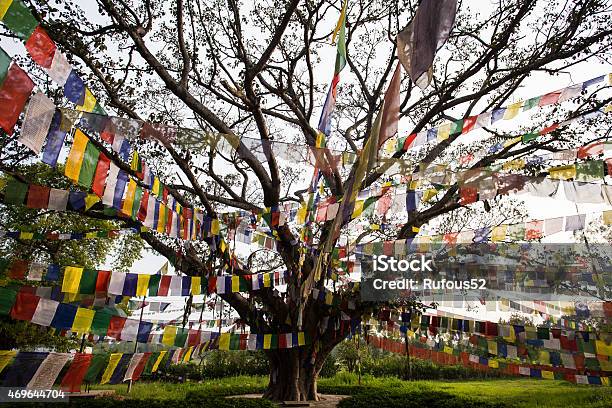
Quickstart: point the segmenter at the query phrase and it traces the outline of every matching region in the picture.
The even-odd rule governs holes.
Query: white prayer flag
[[[134,319],[126,319],[125,323],[120,334],[121,341],[136,341],[139,325],[139,321]]]
[[[50,352],[38,368],[34,375],[26,386],[27,389],[40,389],[47,390],[51,389],[60,372],[70,357],[70,353],[62,353]]]
[[[66,58],[60,51],[56,49],[51,65],[51,67],[47,70],[47,74],[60,86],[64,86],[69,76],[72,69]]]
[[[119,167],[111,161],[105,189],[104,194],[102,200],[103,204],[109,206],[113,205],[115,189],[119,172]]]
[[[134,372],[137,366],[140,362],[144,356],[144,353],[134,353],[130,361],[123,380],[124,381],[132,380]]]
[[[123,295],[123,290],[126,274],[122,272],[116,272],[112,271],[110,282],[108,288],[108,293],[115,295]]]
[[[65,190],[59,190],[51,187],[49,195],[49,200],[47,208],[53,210],[62,211],[66,210],[67,205],[69,196],[69,192]]]
[[[45,141],[55,110],[55,105],[51,99],[41,92],[37,92],[29,101],[21,130],[21,134],[18,141],[29,148],[37,154],[39,154]]]
[[[40,298],[32,318],[31,322],[35,324],[48,327],[51,323],[55,315],[56,310],[59,304],[59,302],[48,299]]]

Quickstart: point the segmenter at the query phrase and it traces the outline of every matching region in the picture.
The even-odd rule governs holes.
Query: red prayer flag
[[[604,153],[604,146],[602,142],[596,142],[585,146],[579,147],[577,151],[577,158],[582,159],[592,156],[599,155]]]
[[[60,385],[61,389],[66,392],[81,392],[81,385],[89,367],[93,356],[92,354],[80,353],[76,353],[70,366],[63,378]]]
[[[463,124],[462,133],[463,134],[470,132],[473,128],[477,120],[478,116],[479,115],[474,115],[476,116],[471,116],[465,119]]]
[[[161,279],[158,294],[158,296],[167,296],[168,294],[170,284],[171,280],[171,276],[167,275],[163,275]]]
[[[476,188],[477,187],[466,186],[464,186],[460,188],[460,198],[459,202],[461,205],[465,205],[476,202],[477,200],[478,192]]]
[[[93,193],[100,197],[104,196],[104,192],[106,185],[106,181],[108,176],[108,172],[110,167],[110,160],[104,153],[100,153],[94,176],[92,187]]]
[[[145,223],[144,222],[146,218],[148,206],[149,196],[149,190],[144,190],[143,195],[141,199],[140,206],[137,216],[137,219],[141,222]]]
[[[126,318],[118,316],[112,316],[110,320],[109,325],[107,332],[107,336],[112,337],[118,340],[120,339],[120,335],[126,320]]]
[[[555,91],[557,92],[552,92],[545,95],[541,97],[539,102],[539,106],[544,106],[556,103],[559,99],[561,92],[559,91]]]
[[[98,273],[96,283],[95,292],[98,293],[105,293],[107,292],[111,274],[110,271],[99,270]]]
[[[404,144],[402,150],[406,151],[407,150],[408,150],[416,138],[417,134],[415,133],[414,133],[410,135],[405,139]]]
[[[132,375],[132,379],[133,381],[137,381],[140,377],[145,368],[146,364],[150,357],[152,353],[150,352],[146,352],[142,354],[144,354],[137,364],[134,371]]]
[[[11,318],[17,320],[23,320],[30,321],[34,314],[38,304],[40,298],[34,294],[20,291],[18,292],[13,306],[10,313]]]
[[[41,209],[47,208],[49,199],[50,189],[49,187],[37,185],[30,185],[28,191],[27,202],[26,204],[28,208]]]
[[[215,276],[208,278],[208,293],[211,294],[216,292],[216,285],[217,277]]]
[[[55,44],[42,27],[37,26],[30,37],[24,45],[34,61],[41,66],[45,68],[50,68],[57,48]]]
[[[12,135],[17,121],[34,86],[33,82],[29,77],[17,64],[13,63],[10,67],[0,90],[0,126],[7,134]]]
[[[22,260],[13,260],[9,269],[8,274],[9,278],[16,280],[23,280],[29,267],[28,261]]]

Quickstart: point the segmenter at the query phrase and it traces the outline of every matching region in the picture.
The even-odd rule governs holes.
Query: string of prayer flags
[[[336,58],[333,79],[328,91],[319,122],[317,127],[320,132],[329,137],[331,130],[331,118],[336,105],[337,91],[337,87],[340,80],[340,73],[346,65],[346,41],[345,37],[347,8],[348,0],[344,0],[340,16],[333,34],[332,42],[338,37]]]

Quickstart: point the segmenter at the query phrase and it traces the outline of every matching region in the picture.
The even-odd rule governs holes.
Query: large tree
[[[310,167],[288,163],[277,156],[275,146],[282,141],[314,146],[318,132],[316,126],[332,72],[334,51],[329,39],[342,5],[340,0],[304,0],[243,2],[235,0],[179,0],[173,1],[97,0],[97,9],[71,1],[56,2],[32,1],[31,7],[60,48],[69,55],[101,102],[116,115],[187,127],[198,127],[203,131],[266,141],[263,160],[241,143],[230,157],[213,148],[194,150],[180,145],[143,142],[139,149],[182,203],[203,208],[210,217],[235,209],[257,211],[287,202],[301,203]],[[601,0],[564,1],[499,0],[484,8],[459,1],[457,19],[449,40],[436,59],[432,84],[422,92],[406,77],[402,79],[400,137],[449,121],[460,119],[508,104],[531,75],[547,73],[553,79],[587,63],[609,62],[612,30],[609,24],[611,3]],[[271,371],[267,397],[282,400],[317,399],[316,378],[327,356],[342,339],[331,325],[324,325],[330,315],[338,317],[339,311],[302,296],[302,286],[314,272],[320,256],[327,256],[316,250],[316,242],[327,242],[333,220],[313,227],[315,236],[307,247],[292,223],[280,226],[276,231],[279,244],[269,264],[288,270],[287,292],[280,296],[271,288],[247,294],[231,293],[220,295],[255,332],[307,331],[313,343],[299,348],[266,351]],[[341,146],[358,154],[370,136],[385,90],[397,63],[395,36],[414,16],[417,0],[371,1],[349,0],[346,28],[347,65],[341,79],[329,145]],[[216,252],[205,245],[179,243],[153,233],[141,235],[152,248],[171,259],[180,246],[185,252],[178,269],[189,275],[217,274]],[[407,159],[405,163],[454,161],[459,155],[517,135],[487,128],[488,140],[468,145],[456,143],[459,133],[419,151],[397,151],[393,157]],[[554,139],[505,148],[474,160],[469,166],[477,169],[542,149],[552,151],[586,142],[572,127],[556,130]],[[414,237],[416,229],[460,208],[456,183],[423,208],[409,212],[394,238]],[[570,109],[558,109],[532,125],[537,129],[556,119],[562,120],[601,108],[608,100],[587,94]],[[359,161],[350,169],[331,167],[324,175],[326,193],[342,198]],[[376,186],[387,178],[385,165],[370,170],[360,188]],[[369,305],[357,303],[356,308],[343,311],[358,318]],[[249,261],[231,271],[236,274],[250,274]],[[344,298],[356,295],[337,286],[338,295]],[[102,212],[89,211],[89,217],[106,217]],[[325,286],[325,272],[314,286]],[[341,227],[346,230],[351,220],[341,219]],[[117,162],[117,155],[104,151]],[[403,168],[408,175],[416,168]],[[333,235],[331,248],[338,242]]]

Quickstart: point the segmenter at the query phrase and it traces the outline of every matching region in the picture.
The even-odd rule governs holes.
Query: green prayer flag
[[[82,273],[81,280],[79,286],[79,290],[78,288],[80,294],[94,294],[95,292],[96,283],[98,272],[94,269],[84,269]]]
[[[8,315],[15,301],[17,293],[16,291],[4,287],[0,287],[0,315]]]
[[[232,350],[240,350],[240,335],[236,333],[232,333],[230,336],[230,344],[229,349]]]
[[[537,330],[537,337],[538,339],[549,340],[550,336],[549,333],[549,329],[546,327],[538,327]]]
[[[13,32],[17,37],[24,41],[28,40],[35,29],[38,25],[38,21],[35,19],[30,10],[21,0],[13,0],[12,4],[8,8],[4,16],[3,21],[7,28]]]
[[[137,186],[135,192],[134,199],[132,207],[132,211],[131,218],[135,220],[136,220],[140,207],[142,197],[143,193],[143,190],[141,186]]]
[[[11,59],[1,47],[0,49],[0,86],[1,86],[8,72],[9,67],[12,60]]]
[[[5,192],[4,203],[9,204],[21,205],[24,203],[25,199],[28,189],[28,185],[20,182],[16,180],[12,180],[5,186]]]
[[[272,334],[271,338],[271,342],[270,349],[278,349],[279,340],[278,339],[278,334]]]
[[[531,98],[525,101],[523,105],[523,111],[526,111],[538,105],[540,100],[540,99],[539,95],[538,97]]]
[[[92,321],[91,328],[90,330],[93,334],[103,336],[101,335],[106,335],[110,323],[111,315],[104,311],[96,311],[96,312]]]
[[[537,138],[539,134],[535,133],[527,133],[522,136],[522,143],[526,143]]]
[[[97,354],[93,354],[89,367],[84,378],[84,382],[89,383],[97,383],[100,374],[107,365],[110,354],[108,353],[103,353]]]
[[[184,328],[178,328],[174,344],[177,347],[184,347],[187,340],[188,334],[188,329]]]
[[[157,296],[161,275],[157,274],[150,275],[148,287],[149,296]]]
[[[79,174],[78,184],[84,187],[89,188],[91,187],[93,179],[97,165],[99,157],[99,152],[97,148],[90,142],[88,142],[85,151],[81,167]]]
[[[152,352],[152,353],[147,361],[147,362],[143,371],[143,375],[144,373],[146,375],[151,374],[154,363],[156,362],[159,356],[160,352]]]
[[[107,116],[107,113],[101,105],[96,101],[96,103],[92,112],[96,114],[103,115]]]
[[[604,173],[603,162],[598,160],[590,160],[592,161],[587,161],[576,164],[576,179],[580,181],[589,181],[594,178],[604,178]]]
[[[248,282],[246,278],[242,276],[240,276],[239,279],[239,291],[242,292],[247,292],[249,291],[249,287]]]
[[[451,123],[450,135],[455,135],[453,134],[461,133],[463,129],[464,121],[465,120],[461,119]]]
[[[370,197],[365,200],[362,215],[363,216],[365,217],[370,216],[374,213],[375,206],[371,204],[375,203],[378,199],[378,197],[374,196],[375,197]]]

